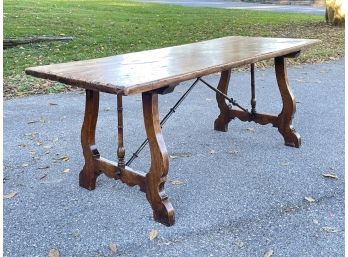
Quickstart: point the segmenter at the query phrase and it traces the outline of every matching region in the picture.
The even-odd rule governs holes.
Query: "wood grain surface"
[[[26,68],[26,73],[30,75],[92,90],[124,95],[130,95],[149,91],[191,79],[263,60],[275,57],[288,55],[302,50],[312,45],[320,42],[319,40],[307,39],[273,38],[231,36],[189,44],[145,51],[88,60]]]

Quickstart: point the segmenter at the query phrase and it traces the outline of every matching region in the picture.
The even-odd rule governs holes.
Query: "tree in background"
[[[345,20],[345,1],[347,0],[326,0],[326,11],[325,16],[326,22],[337,26],[344,26]]]

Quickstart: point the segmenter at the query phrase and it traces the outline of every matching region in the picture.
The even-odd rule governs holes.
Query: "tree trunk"
[[[345,13],[344,2],[347,0],[326,0],[326,9],[325,18],[327,23],[332,24],[336,26],[344,26],[345,22]]]

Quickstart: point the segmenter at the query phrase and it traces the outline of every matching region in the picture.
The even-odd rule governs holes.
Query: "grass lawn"
[[[207,8],[192,8],[169,5],[149,4],[112,0],[4,0],[4,38],[17,37],[44,36],[73,36],[74,40],[68,43],[42,43],[22,46],[4,50],[4,96],[9,97],[40,93],[57,92],[69,89],[58,83],[47,82],[26,76],[23,71],[25,67],[76,60],[80,60],[148,49],[157,48],[225,36],[231,35],[308,38],[317,38],[323,40],[321,44],[303,53],[295,62],[299,63],[308,62],[318,62],[335,59],[344,56],[344,28],[331,27],[325,24],[324,17],[304,14],[293,14],[237,10],[230,10]],[[269,65],[265,63],[259,65]]]

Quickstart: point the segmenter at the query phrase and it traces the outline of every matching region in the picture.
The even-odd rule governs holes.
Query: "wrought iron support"
[[[228,101],[233,105],[238,107],[240,109],[244,111],[245,112],[249,113],[249,111],[238,104],[234,99],[229,97],[218,89],[212,86],[207,82],[201,78],[198,79],[211,89],[217,93],[221,95]]]
[[[251,115],[254,117],[256,114],[256,101],[255,84],[255,66],[253,62],[251,65]]]
[[[183,101],[191,91],[198,82],[201,79],[199,78],[198,77],[188,89],[180,98],[176,103],[165,116],[160,123],[161,128],[170,117],[176,110]],[[143,142],[139,147],[133,154],[131,158],[127,161],[126,166],[128,166],[133,162],[135,158],[137,158],[139,154],[144,148],[148,143],[148,139],[147,139],[143,141]]]

